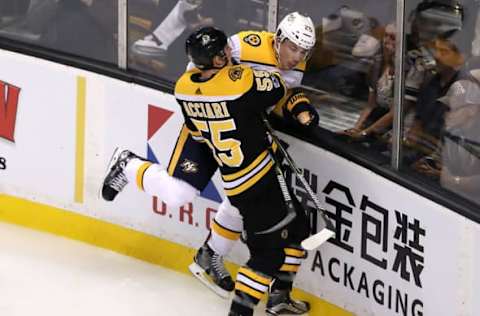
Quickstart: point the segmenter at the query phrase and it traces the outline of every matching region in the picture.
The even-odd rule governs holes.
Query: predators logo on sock
[[[249,34],[243,38],[244,42],[245,42],[251,45],[252,46],[256,47],[260,45],[261,44],[261,40],[259,35],[255,34]]]

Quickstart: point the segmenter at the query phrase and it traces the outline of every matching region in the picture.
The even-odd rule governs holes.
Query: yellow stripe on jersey
[[[274,163],[271,156],[269,155],[268,150],[265,150],[249,165],[245,168],[235,173],[226,175],[222,175],[223,184],[224,190],[227,196],[237,195],[245,191],[257,183],[272,167]],[[277,144],[273,142],[272,149],[275,153],[277,149]]]
[[[305,254],[305,251],[293,248],[284,248],[284,251],[287,256],[290,256],[300,258],[304,258]]]
[[[151,162],[146,162],[142,164],[137,171],[136,178],[136,182],[139,189],[143,191],[144,190],[143,183],[143,177],[146,171],[152,164]]]
[[[213,220],[211,224],[211,230],[217,234],[227,239],[234,241],[238,240],[240,237],[241,233],[239,232],[232,231],[228,229],[223,227]]]
[[[271,282],[271,278],[264,276],[261,275],[245,267],[241,267],[238,271],[237,273],[240,274],[242,274],[250,279],[263,285],[268,287],[269,286]]]
[[[175,96],[182,101],[205,102],[216,102],[235,99],[246,93],[253,85],[253,73],[251,68],[246,65],[233,65],[222,68],[214,77],[207,81],[199,82],[192,81],[191,76],[199,71],[194,69],[193,69],[183,74],[177,82],[175,88]]]
[[[239,283],[238,280],[235,284],[235,289],[245,293],[259,300],[261,300],[264,294],[264,292],[261,292],[251,288],[247,286],[242,283]]]
[[[240,63],[248,62],[251,63],[267,65],[278,68],[278,64],[274,47],[274,33],[262,31],[246,31],[237,33],[240,39]],[[295,70],[304,71],[306,67],[306,62],[302,60],[295,68]]]
[[[268,154],[268,150],[266,150],[260,154],[252,163],[243,169],[239,171],[232,174],[224,175],[222,175],[222,179],[225,181],[231,181],[239,178],[246,174],[256,167],[265,159]]]
[[[280,271],[285,272],[298,272],[300,265],[283,264],[280,269]]]
[[[178,163],[179,159],[184,147],[190,133],[190,131],[185,124],[182,127],[181,131],[176,143],[175,148],[171,157],[169,165],[167,170],[169,175],[172,176]]]
[[[232,196],[237,195],[245,191],[251,187],[256,183],[270,170],[274,163],[275,162],[271,161],[263,167],[258,173],[247,181],[237,187],[233,189],[227,189],[225,188],[224,190],[227,196]]]
[[[266,150],[260,154],[252,163],[243,169],[239,171],[232,174],[222,175],[222,179],[226,182],[236,180],[250,172],[255,168],[266,158],[268,154],[268,150]],[[277,144],[273,142],[272,147],[274,153],[277,149]]]

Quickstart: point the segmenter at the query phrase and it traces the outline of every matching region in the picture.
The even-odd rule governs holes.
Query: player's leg
[[[243,219],[238,209],[230,204],[229,200],[225,199],[220,206],[211,223],[211,231],[206,242],[211,249],[222,256],[226,256],[231,250],[240,237],[243,230]]]
[[[164,201],[171,207],[178,207],[193,200],[196,196],[207,184],[218,166],[211,156],[206,145],[194,141],[184,125],[181,130],[171,160],[168,170],[163,165],[154,163],[140,157],[128,150],[117,149],[110,162],[107,173],[103,183],[102,195],[105,200],[112,201],[128,182],[134,183],[141,190]]]
[[[296,300],[291,298],[290,293],[293,287],[293,282],[299,269],[301,264],[306,257],[306,252],[300,245],[301,241],[309,236],[310,230],[307,216],[302,206],[296,198],[292,191],[291,192],[296,210],[297,216],[293,222],[289,226],[289,244],[283,250],[285,254],[285,258],[284,262],[278,271],[274,275],[274,280],[269,289],[266,312],[270,315],[300,315],[310,311],[310,305],[307,301]]]
[[[203,283],[209,288],[222,297],[226,298],[230,292],[234,290],[234,283],[229,273],[224,266],[223,257],[228,254],[231,249],[240,236],[243,226],[242,218],[237,208],[231,205],[226,198],[220,205],[218,210],[211,224],[211,230],[205,242],[197,252],[194,258],[194,262],[189,266],[190,271]]]
[[[207,186],[218,167],[217,163],[214,159],[209,148],[204,144],[196,142],[187,131],[185,126],[181,132],[169,163],[168,169],[168,173],[175,178],[182,180],[192,185],[200,192]],[[209,288],[222,297],[227,297],[229,293],[234,287],[234,283],[228,271],[224,268],[223,255],[227,253],[227,249],[233,241],[220,237],[215,234],[212,238],[208,237],[205,243],[198,250],[189,268],[194,276]],[[219,230],[221,225],[225,228],[224,232],[231,230],[230,238],[237,238],[231,236],[239,235],[238,231],[242,229],[241,216],[238,220],[239,215],[226,199],[220,206],[216,216]]]
[[[231,307],[230,315],[253,315],[253,308],[272,285],[270,304],[266,312],[273,315],[296,314],[302,314],[309,311],[309,303],[293,301],[290,297],[290,293],[296,272],[304,258],[304,252],[297,241],[301,235],[309,235],[305,230],[306,225],[304,217],[297,216],[295,220],[283,227],[268,234],[259,233],[273,226],[283,220],[287,214],[286,208],[278,185],[275,183],[270,189],[254,199],[250,203],[239,206],[244,220],[244,228],[246,232],[246,240],[251,256],[245,267],[241,268],[238,273],[235,288],[235,294]],[[297,232],[299,228],[303,232]],[[236,201],[231,202],[237,205]],[[271,284],[272,279],[276,280]]]

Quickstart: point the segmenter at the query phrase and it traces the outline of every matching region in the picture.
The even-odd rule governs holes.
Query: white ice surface
[[[0,222],[0,316],[7,316],[78,316],[111,316],[184,316],[207,316],[228,315],[230,300],[223,300],[207,289],[192,276],[176,272],[126,256],[80,242]],[[259,310],[256,315],[262,315],[263,311]]]

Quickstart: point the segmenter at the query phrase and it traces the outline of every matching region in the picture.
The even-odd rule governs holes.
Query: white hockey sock
[[[238,209],[231,205],[228,200],[224,200],[219,207],[214,219],[211,223],[211,236],[207,243],[209,247],[222,256],[226,256],[233,247],[235,243],[240,237],[243,227],[243,218],[239,213]]]
[[[151,162],[146,161],[138,158],[133,158],[128,162],[124,172],[127,178],[129,183],[133,183],[138,186],[137,181],[137,175],[140,168],[145,168],[151,165]]]
[[[175,6],[168,15],[162,22],[152,33],[162,42],[161,48],[167,49],[176,38],[181,35],[186,28],[187,24],[184,18],[184,12],[193,10],[199,5],[191,4],[183,0],[179,0]]]

